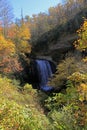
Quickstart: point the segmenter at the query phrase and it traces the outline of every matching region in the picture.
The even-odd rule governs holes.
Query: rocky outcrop
[[[36,50],[38,49],[34,48],[36,49],[32,51],[35,53],[33,57],[39,59],[46,59],[51,61],[58,62],[65,57],[65,54],[69,52],[73,52],[74,50],[74,45],[73,44],[74,42],[77,38],[76,34],[74,34],[71,36],[72,35],[64,36],[64,37],[57,40],[58,41],[53,41],[56,43],[52,44],[52,42],[49,46],[49,47],[44,46],[46,47],[41,49],[37,51]],[[32,52],[31,55],[32,57]]]
[[[64,57],[67,52],[70,52],[74,50],[73,42],[77,39],[77,37],[76,33],[77,29],[79,29],[84,20],[83,17],[86,17],[87,19],[87,9],[83,9],[85,10],[81,10],[78,14],[77,13],[75,17],[71,19],[66,23],[59,26],[57,26],[53,29],[48,32],[47,32],[41,36],[39,38],[37,41],[35,41],[32,51],[31,55],[32,54],[34,54],[37,58],[39,55],[44,56],[50,56],[53,60],[57,62],[58,61]]]

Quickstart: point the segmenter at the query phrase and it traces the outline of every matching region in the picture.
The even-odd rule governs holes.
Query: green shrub
[[[65,57],[67,58],[60,63],[59,64],[57,67],[57,70],[52,79],[49,83],[50,85],[55,87],[57,89],[61,90],[62,87],[66,86],[67,78],[73,74],[74,72],[78,72],[82,74],[83,74],[87,73],[87,62],[83,61],[86,59],[82,59],[82,58],[78,56],[77,58],[77,56],[75,57],[69,56],[71,57]]]
[[[40,106],[38,101],[38,95],[37,90],[33,89],[32,90],[32,86],[28,84],[25,85],[23,90],[21,91],[19,91],[18,87],[15,86],[17,85],[11,82],[13,81],[5,77],[0,77],[0,129],[3,130],[51,130],[50,123],[48,119],[45,115],[42,108]]]
[[[87,126],[85,127],[80,126],[79,122],[77,125],[77,119],[76,119],[74,111],[77,111],[79,109],[78,106],[72,105],[66,105],[68,106],[64,106],[62,110],[58,111],[59,110],[55,110],[51,112],[50,113],[48,116],[50,119],[54,127],[54,130],[86,130]]]
[[[68,77],[67,78],[66,89],[64,93],[55,93],[46,100],[46,105],[45,105],[50,111],[48,115],[48,116],[53,123],[54,129],[57,130],[86,130],[87,128],[87,74],[83,74],[79,72],[76,72],[74,73]]]
[[[19,105],[13,101],[9,101],[5,99],[4,100],[0,99],[0,125],[3,129],[4,130],[8,130],[6,129],[13,130],[30,130],[28,129],[33,130],[44,130],[44,125],[46,125],[46,122],[44,123],[45,120],[43,121],[41,116],[43,115],[38,114],[40,115],[39,116],[34,114],[32,110],[28,108],[22,107],[24,106]],[[44,115],[43,118],[44,120],[45,118],[44,119]]]
[[[50,84],[58,89],[62,88],[60,87],[66,84],[65,83],[67,79],[67,77],[71,75],[73,73],[78,70],[77,62],[79,62],[73,57],[69,57],[67,58],[60,63],[57,67],[57,70],[53,78],[50,83]]]

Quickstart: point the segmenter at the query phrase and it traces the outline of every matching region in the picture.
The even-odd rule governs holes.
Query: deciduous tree
[[[18,53],[29,53],[31,51],[31,47],[29,43],[29,41],[31,36],[30,31],[26,24],[24,24],[26,23],[22,21],[22,22],[19,23],[21,24],[13,24],[9,29],[8,38],[11,38],[13,41],[16,47]]]
[[[0,36],[0,72],[3,73],[12,73],[17,72],[22,70],[22,68],[18,60],[18,57],[16,53],[15,46],[10,40],[6,40],[1,34]]]
[[[6,37],[8,32],[8,28],[12,21],[13,17],[12,7],[11,6],[9,1],[7,0],[0,0],[0,19],[3,29],[3,33],[5,38]]]

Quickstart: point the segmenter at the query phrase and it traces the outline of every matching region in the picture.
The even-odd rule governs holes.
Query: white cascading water
[[[49,78],[53,77],[52,76],[52,71],[51,66],[49,62],[50,61],[44,60],[36,60],[38,73],[39,75],[40,82],[39,85],[41,90],[45,91],[49,91],[53,89],[52,87],[47,85]]]

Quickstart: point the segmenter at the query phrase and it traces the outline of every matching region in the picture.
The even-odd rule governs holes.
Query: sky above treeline
[[[20,18],[21,16],[21,10],[22,8],[23,16],[27,15],[32,16],[33,14],[37,14],[41,12],[45,12],[46,13],[47,12],[49,7],[51,7],[55,6],[63,1],[61,0],[10,0],[11,4],[12,8],[13,6],[14,17],[16,18]]]

